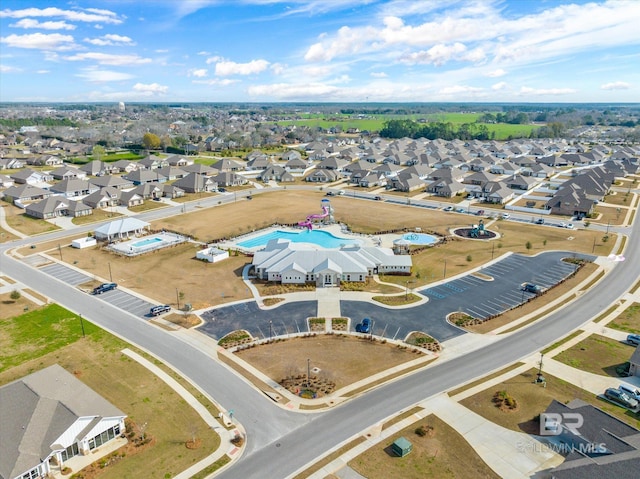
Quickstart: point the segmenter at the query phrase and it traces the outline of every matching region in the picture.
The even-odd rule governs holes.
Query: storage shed
[[[412,443],[408,441],[405,437],[401,437],[394,441],[391,447],[393,452],[399,457],[403,457],[409,454],[412,450]]]

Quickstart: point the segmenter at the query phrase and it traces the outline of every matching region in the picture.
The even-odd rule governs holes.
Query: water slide
[[[322,206],[323,214],[312,214],[307,216],[305,221],[300,221],[297,225],[308,228],[309,230],[313,229],[313,220],[322,219],[327,218],[330,214],[330,209],[331,207],[328,200],[324,199],[322,202]]]

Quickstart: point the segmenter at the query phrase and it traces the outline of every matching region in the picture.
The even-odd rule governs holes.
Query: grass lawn
[[[577,398],[593,405],[613,415],[634,427],[640,428],[640,421],[636,414],[629,412],[625,409],[601,399],[577,386],[547,374],[544,375],[547,381],[546,388],[532,382],[536,379],[537,369],[532,369],[526,372],[509,379],[461,401],[461,404],[485,418],[493,422],[509,429],[530,434],[539,434],[539,428],[537,420],[538,415],[546,410],[553,399],[565,403]],[[495,406],[492,400],[494,394],[499,391],[505,391],[517,401],[518,406],[516,410],[505,412]]]
[[[44,220],[30,217],[25,214],[24,210],[12,205],[6,205],[5,210],[5,218],[8,225],[12,228],[20,232],[29,236],[54,231],[60,229],[59,227]]]
[[[158,201],[149,200],[145,200],[145,202],[141,205],[133,206],[128,208],[128,210],[134,213],[140,213],[146,211],[166,207],[170,206],[168,204]]]
[[[627,193],[617,192],[613,192],[613,193],[605,196],[604,201],[605,203],[620,206],[630,206],[632,202],[633,196]]]
[[[368,479],[383,479],[392,478],[415,479],[428,477],[441,478],[473,479],[478,478],[498,478],[499,476],[488,467],[460,434],[436,416],[429,415],[369,449],[349,462],[349,466]],[[414,449],[407,456],[400,458],[391,452],[391,444],[400,437],[404,437],[412,443]],[[415,432],[422,425],[430,432],[422,437]]]
[[[606,224],[619,225],[623,223],[627,213],[627,209],[614,207],[608,207],[600,204],[595,207],[595,212],[601,215],[596,219],[590,220],[595,223]]]
[[[0,243],[8,242],[19,238],[15,235],[14,234],[9,232],[4,229],[0,228]]]
[[[142,470],[147,478],[160,478],[171,477],[212,453],[219,445],[220,439],[184,401],[161,380],[136,362],[121,353],[122,349],[129,345],[85,320],[84,325],[86,337],[82,337],[79,317],[57,305],[53,304],[13,318],[0,319],[0,346],[2,353],[0,364],[0,384],[4,384],[56,363],[60,365],[124,412],[137,424],[147,423],[146,433],[155,440],[152,446],[102,470],[101,479],[137,478]],[[203,443],[198,449],[188,449],[185,445],[194,430]]]
[[[613,339],[595,334],[593,334],[584,340],[554,357],[555,359],[568,365],[591,373],[615,377],[619,377],[616,371],[616,367],[620,366],[629,360],[635,348],[632,346]]]
[[[608,327],[631,333],[640,334],[640,303],[632,303],[629,307],[624,310],[621,314],[612,321],[607,324]]]
[[[115,219],[119,217],[123,216],[120,212],[113,211],[102,209],[94,209],[92,214],[89,215],[76,217],[72,219],[72,223],[77,226],[111,220]]]
[[[392,344],[344,335],[321,335],[299,338],[266,344],[253,348],[239,351],[235,354],[277,382],[291,375],[307,375],[307,359],[310,359],[311,368],[319,368],[317,375],[320,379],[328,379],[335,383],[335,388],[339,389],[376,374],[420,357],[417,353],[412,352],[412,348],[402,349]]]

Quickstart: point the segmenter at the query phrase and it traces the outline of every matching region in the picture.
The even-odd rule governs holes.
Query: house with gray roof
[[[99,190],[100,188],[87,180],[72,178],[66,179],[55,184],[49,188],[52,193],[62,195],[67,198],[82,196],[86,196]]]
[[[51,176],[56,180],[75,179],[85,179],[87,175],[86,173],[78,168],[66,166],[61,167],[57,168],[50,172]]]
[[[291,173],[284,167],[278,164],[270,164],[270,166],[264,170],[259,174],[258,179],[259,179],[265,182],[269,181],[286,182],[293,182],[295,179]]]
[[[107,175],[99,177],[90,179],[91,183],[100,187],[110,187],[115,188],[121,190],[133,187],[134,186],[133,182],[119,176]]]
[[[32,203],[26,206],[25,210],[25,214],[32,217],[42,219],[49,219],[61,216],[67,216],[68,212],[68,200],[60,196],[51,196],[40,201]]]
[[[34,201],[46,198],[53,194],[51,191],[27,184],[22,184],[9,187],[3,193],[3,198],[15,203],[16,201],[21,202]]]
[[[245,165],[233,159],[227,158],[224,158],[210,166],[219,172],[234,172],[239,171],[244,169]]]
[[[120,437],[125,431],[125,414],[59,365],[55,364],[0,387],[0,443],[2,452],[0,456],[0,478],[7,479],[48,477],[50,473],[60,473],[61,465],[79,455],[93,455],[94,461],[101,457],[100,446]]]
[[[573,414],[581,419],[581,423],[578,427],[574,421],[558,422],[552,436],[541,436],[554,446],[561,445],[565,459],[562,463],[541,476],[553,479],[629,478],[638,476],[640,468],[640,431],[608,413],[579,399],[575,399],[567,404],[553,400],[544,413],[567,417],[566,414]]]
[[[143,169],[137,169],[125,174],[122,178],[126,179],[132,182],[136,186],[145,183],[162,183],[167,181],[167,177],[161,173],[161,169],[155,169],[151,170]]]
[[[216,190],[218,186],[217,182],[210,177],[209,177],[195,173],[189,173],[184,177],[175,181],[172,185],[187,193],[191,193],[208,192]]]

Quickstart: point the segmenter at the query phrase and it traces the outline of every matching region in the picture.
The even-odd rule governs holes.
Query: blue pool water
[[[269,240],[276,239],[285,239],[289,240],[293,243],[311,243],[326,248],[338,248],[343,245],[350,244],[360,244],[359,240],[339,238],[325,231],[313,230],[306,230],[299,232],[289,232],[277,230],[238,243],[238,246],[245,248],[253,248],[266,245]]]
[[[148,238],[137,242],[132,244],[132,247],[138,248],[158,243],[164,241],[160,238],[155,237],[153,238]]]
[[[436,237],[428,234],[420,233],[405,233],[401,238],[410,242],[414,245],[428,245],[436,243],[439,239]]]

